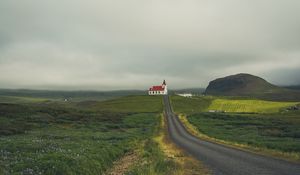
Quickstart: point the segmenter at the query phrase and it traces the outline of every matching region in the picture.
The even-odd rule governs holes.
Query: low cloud
[[[86,1],[74,0],[59,0],[48,1],[28,0],[24,1],[10,0],[1,0],[0,8],[0,88],[76,89],[91,89],[98,90],[121,89],[145,89],[150,85],[166,80],[172,88],[197,87],[205,87],[211,79],[241,72],[245,72],[261,76],[273,83],[283,85],[300,84],[299,76],[300,64],[300,25],[299,21],[300,11],[300,2],[295,0],[278,1],[266,0],[243,1],[235,0],[198,1],[194,0],[180,1],[163,0],[157,1],[131,0],[122,2],[114,0],[106,1],[90,0]]]

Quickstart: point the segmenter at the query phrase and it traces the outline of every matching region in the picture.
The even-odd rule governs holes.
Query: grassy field
[[[171,103],[174,111],[180,113],[190,114],[202,112],[207,110],[211,103],[213,99],[212,97],[201,97],[187,98],[175,95],[174,96],[170,96]]]
[[[2,103],[6,100],[1,97],[0,110],[0,174],[102,174],[113,166],[113,162],[127,153],[132,151],[140,147],[145,150],[152,149],[152,144],[151,140],[159,123],[159,114],[162,110],[161,97],[136,96],[131,96],[103,102],[95,101],[87,101],[67,103],[31,98],[22,99],[9,97],[9,103]],[[165,166],[160,169],[168,169],[169,166]]]
[[[18,98],[31,98],[32,100],[39,99],[43,99],[59,101],[64,101],[66,98],[69,101],[75,102],[91,100],[102,101],[121,97],[131,95],[143,95],[147,93],[145,91],[133,90],[108,91],[57,91],[41,90],[37,90],[15,89],[0,89],[0,101],[3,97],[2,96]]]
[[[202,112],[207,112],[210,110],[238,113],[275,113],[279,112],[284,109],[291,106],[295,106],[296,104],[300,104],[300,102],[284,102],[268,101],[253,99],[241,99],[241,97],[234,97],[236,98],[226,97],[202,96],[190,98],[187,98],[179,96],[171,96],[171,100],[173,108],[174,108],[175,112],[179,113],[192,114]]]
[[[2,95],[1,97],[0,95],[0,103],[29,103],[44,102],[48,101],[50,99],[44,98],[36,98],[28,97],[12,96],[6,96]]]
[[[193,125],[197,127],[200,132],[211,137],[223,140],[244,144],[251,145],[255,147],[262,147],[270,149],[273,149],[285,152],[300,152],[300,118],[295,114],[290,114],[283,117],[280,115],[269,115],[257,114],[253,115],[239,114],[226,114],[204,113],[199,114],[195,114],[188,117],[189,122]]]
[[[123,97],[116,99],[109,100],[101,102],[90,101],[79,103],[80,106],[84,106],[94,110],[99,110],[118,112],[150,112],[161,113],[163,110],[162,98],[161,97],[153,96],[125,96],[127,97]]]
[[[255,150],[262,150],[262,152],[273,153],[292,160],[300,160],[300,111],[284,111],[288,107],[299,103],[293,102],[275,102],[250,99],[233,98],[205,97],[187,98],[175,96],[171,98],[175,112],[187,115],[187,125],[191,124],[191,127],[195,128],[199,134],[208,138],[220,140],[223,143],[237,145]],[[208,110],[213,110],[226,111],[226,113],[209,113]]]
[[[277,102],[258,100],[241,100],[221,99],[214,99],[209,106],[207,110],[218,110],[228,112],[251,113],[249,112],[256,113],[274,113],[279,112],[281,108],[282,109],[286,108],[290,106],[293,106],[297,104],[297,102]]]
[[[127,174],[187,174],[186,170],[197,166],[188,168],[194,161],[190,159],[191,164],[181,164],[179,160],[188,160],[182,157],[170,159],[169,150],[165,151],[166,143],[160,139],[163,138],[160,124],[162,120],[160,114],[163,109],[162,98],[150,96],[128,96],[102,101],[92,99],[80,101],[69,101],[57,100],[53,98],[39,97],[9,96],[0,96],[0,174],[103,174],[114,166],[113,162],[132,152],[137,153],[138,163],[134,165]],[[200,132],[212,137],[229,141],[288,152],[294,152],[299,153],[300,124],[298,112],[273,113],[265,113],[272,111],[277,111],[287,104],[275,105],[271,102],[265,102],[264,112],[257,114],[228,113],[223,114],[207,112],[218,98],[214,97],[185,98],[172,95],[171,100],[175,112],[188,114],[188,120]],[[221,99],[225,101],[237,101],[237,99]],[[237,104],[233,103],[226,108],[233,108]],[[256,105],[252,105],[252,113]]]

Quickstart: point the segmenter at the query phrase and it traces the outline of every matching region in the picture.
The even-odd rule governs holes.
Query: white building
[[[166,95],[168,94],[167,85],[165,81],[165,79],[162,84],[163,85],[157,86],[151,86],[153,87],[149,88],[148,93],[150,95]]]
[[[187,97],[191,98],[193,95],[190,93],[185,93],[181,94],[176,94],[183,97]]]

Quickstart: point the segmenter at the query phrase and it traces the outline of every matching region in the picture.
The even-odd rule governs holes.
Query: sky
[[[195,87],[206,87],[211,80],[229,75],[240,73],[248,73],[262,77],[272,83],[279,85],[291,85],[300,84],[300,0],[149,0],[53,0],[49,1],[37,0],[0,0],[0,88],[52,89],[59,90],[106,90],[129,89],[147,89],[152,85],[160,84],[164,78],[172,89]]]

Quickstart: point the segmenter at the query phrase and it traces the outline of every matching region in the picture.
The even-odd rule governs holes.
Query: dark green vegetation
[[[211,137],[223,140],[237,143],[250,145],[256,147],[260,147],[277,150],[285,152],[300,152],[300,120],[299,113],[289,114],[282,117],[282,114],[265,115],[261,114],[250,115],[242,114],[227,114],[205,113],[195,114],[188,117],[189,122],[198,128],[199,131]]]
[[[4,97],[10,99],[9,103],[0,103],[0,174],[101,174],[111,167],[113,162],[128,152],[133,150],[139,147],[146,142],[145,150],[151,154],[151,139],[160,121],[158,113],[162,110],[162,101],[161,97],[138,96],[130,96],[103,102],[95,101],[67,102],[59,102],[50,100],[42,101],[27,97],[21,100],[17,97]]]
[[[25,98],[30,98],[33,100],[39,100],[43,101],[50,100],[62,101],[66,99],[69,101],[96,100],[105,100],[124,96],[133,95],[142,95],[146,93],[145,91],[132,90],[112,91],[59,91],[37,90],[31,90],[19,89],[21,90],[15,89],[17,90],[11,89],[0,89],[0,102],[7,102],[11,101],[15,102],[16,98],[17,99],[21,100]]]
[[[201,97],[187,98],[176,96],[171,97],[173,107],[176,112],[186,114],[188,121],[198,129],[202,133],[211,137],[235,143],[249,145],[253,147],[272,149],[283,152],[294,153],[299,160],[300,150],[300,111],[286,111],[288,106],[293,106],[298,103],[288,102],[275,102],[251,99],[246,99],[227,97]],[[213,109],[215,111],[227,111],[231,113],[222,113],[216,112],[208,113],[208,111]]]
[[[300,101],[300,91],[279,87],[271,84],[265,80],[259,77],[248,74],[236,74],[238,75],[233,75],[211,81],[205,91],[205,94],[209,95],[228,96],[243,96],[252,97],[269,100],[290,101]]]
[[[294,85],[290,86],[285,86],[284,88],[296,90],[300,90],[300,85]]]

